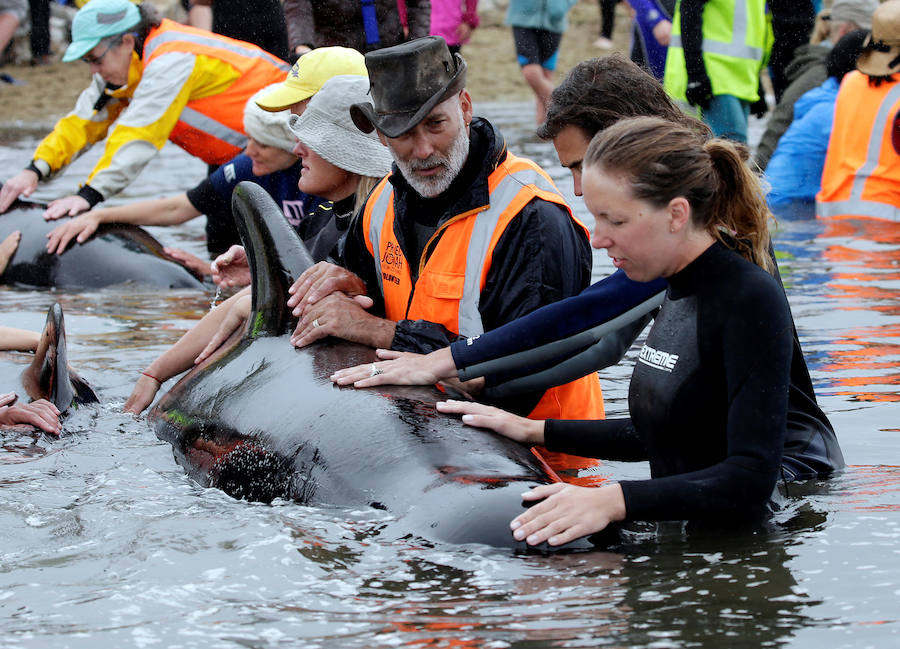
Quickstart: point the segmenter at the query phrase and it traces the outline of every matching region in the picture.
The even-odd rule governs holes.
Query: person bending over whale
[[[769,254],[768,212],[758,178],[746,166],[737,145],[655,118],[642,117],[622,121],[594,137],[584,159],[583,186],[586,205],[595,218],[592,246],[607,250],[615,265],[635,281],[667,280],[667,294],[634,367],[629,392],[629,418],[598,421],[527,420],[480,404],[451,401],[438,405],[441,411],[463,414],[466,423],[491,429],[517,440],[575,454],[623,460],[649,460],[652,477],[587,488],[561,484],[541,486],[522,496],[534,505],[511,522],[514,537],[531,545],[546,542],[555,546],[603,529],[612,522],[624,520],[745,520],[765,513],[778,478],[786,433],[793,332],[790,310]]]
[[[590,256],[587,231],[575,218],[545,171],[529,160],[510,154],[500,133],[486,119],[473,118],[471,97],[465,87],[466,63],[460,55],[451,56],[441,37],[428,37],[366,54],[372,101],[351,107],[355,124],[366,131],[376,130],[396,160],[392,174],[377,186],[350,228],[344,260],[346,268],[319,263],[294,282],[288,304],[300,319],[291,342],[300,347],[331,335],[370,346],[422,352],[442,347],[459,338],[486,332],[544,305],[580,292],[590,280]],[[603,408],[597,373],[591,372],[557,387],[514,396],[503,404],[532,416],[602,417]],[[365,295],[375,301],[372,310],[365,310],[352,297]]]
[[[283,79],[289,65],[254,45],[162,19],[151,1],[136,5],[128,0],[91,0],[78,11],[72,22],[72,40],[63,57],[64,62],[80,59],[89,65],[94,80],[80,95],[73,111],[55,124],[53,131],[40,142],[28,167],[7,181],[0,192],[0,213],[8,209],[19,195],[30,196],[40,182],[59,172],[85,151],[105,138],[104,154],[77,193],[51,202],[43,216],[49,220],[84,212],[125,188],[169,140],[210,165],[222,165],[238,154],[246,143],[241,111],[248,98],[261,88]]]
[[[666,281],[633,282],[620,269],[574,296],[541,308],[506,325],[423,356],[381,349],[376,352],[385,361],[342,370],[332,377],[337,384],[365,387],[387,384],[426,384],[455,379],[465,382],[471,392],[479,390],[488,397],[544,388],[619,362],[649,320],[651,311],[664,299]],[[553,93],[545,123],[537,130],[540,137],[552,140],[561,164],[572,172],[575,194],[581,196],[581,165],[591,137],[626,116],[659,116],[709,136],[709,128],[676,108],[658,82],[619,53],[579,63]],[[794,329],[787,436],[782,461],[782,476],[786,481],[828,476],[845,465],[831,422],[819,406],[799,341]]]
[[[349,106],[365,99],[369,86],[367,77],[344,75],[331,78],[311,100],[302,116],[291,116],[290,128],[299,141],[293,151],[303,158],[299,186],[302,191],[328,199],[302,222],[300,234],[315,260],[340,259],[351,216],[363,201],[377,180],[390,171],[391,157],[375,136],[363,134],[350,121]],[[188,369],[208,356],[246,319],[250,308],[249,288],[231,297],[209,313],[171,348],[149,365],[142,373],[125,405],[127,411],[138,414],[150,405],[162,382]],[[242,249],[235,246],[213,263],[214,277],[224,284],[245,285],[249,283],[249,272]]]
[[[244,125],[249,137],[246,150],[218,169],[193,189],[175,196],[91,210],[63,223],[47,234],[47,249],[49,253],[63,254],[73,239],[80,243],[87,241],[102,223],[127,223],[135,225],[169,226],[180,224],[206,213],[207,248],[211,254],[219,254],[240,240],[231,215],[230,203],[232,190],[242,180],[252,180],[263,187],[283,210],[286,218],[295,229],[319,199],[298,190],[301,163],[292,151],[294,140],[287,125],[288,112],[268,112],[257,106],[256,100],[278,84],[261,90],[247,101],[244,111]],[[210,275],[209,263],[182,252],[174,255],[201,274]]]
[[[283,82],[264,88],[251,97],[244,109],[244,126],[248,136],[247,148],[192,189],[176,196],[89,211],[59,226],[49,236],[47,251],[61,254],[73,237],[80,243],[86,241],[96,230],[100,223],[130,223],[138,225],[173,225],[185,222],[202,214],[206,215],[207,248],[212,255],[220,254],[239,241],[231,210],[231,195],[235,185],[244,180],[251,180],[262,186],[278,204],[293,227],[299,230],[302,221],[314,208],[318,199],[298,190],[301,163],[292,152],[295,140],[287,125],[288,114],[302,114],[310,98],[331,77],[345,74],[366,75],[364,57],[356,50],[340,47],[320,48],[298,61]],[[193,269],[209,275],[209,262],[194,262],[193,255],[167,248],[168,253],[185,262],[190,262]]]

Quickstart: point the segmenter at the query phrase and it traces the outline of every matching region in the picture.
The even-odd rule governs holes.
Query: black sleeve
[[[88,202],[91,209],[104,200],[104,198],[101,193],[87,184],[86,184],[81,187],[77,193],[77,195],[83,198]]]
[[[241,240],[234,220],[230,202],[230,195],[224,196],[217,191],[209,177],[187,192],[188,200],[198,211],[206,216],[205,230],[207,239],[207,249],[211,255],[217,255],[223,253],[233,244],[240,244]]]
[[[647,459],[647,452],[630,419],[588,420],[546,420],[545,429],[545,445],[548,450],[587,457],[627,461],[642,461]]]
[[[220,213],[223,209],[227,210],[228,206],[223,198],[216,192],[208,176],[196,186],[186,192],[189,201],[196,210],[205,215],[216,214]]]
[[[708,0],[682,0],[680,7],[680,21],[682,48],[683,48],[688,76],[706,74],[705,66],[702,58],[703,50],[702,43],[703,39],[702,18],[704,6]]]

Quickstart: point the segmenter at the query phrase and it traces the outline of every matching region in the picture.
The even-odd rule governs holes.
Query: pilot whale
[[[164,253],[161,244],[145,230],[136,226],[124,224],[102,225],[94,236],[82,244],[74,243],[61,255],[46,252],[47,234],[60,222],[46,222],[41,215],[46,206],[38,203],[17,200],[6,213],[0,215],[0,242],[17,229],[22,235],[18,247],[0,278],[0,283],[72,289],[99,288],[126,282],[157,288],[186,288],[203,289],[203,283],[190,271]]]
[[[44,399],[52,402],[61,413],[86,404],[96,403],[99,401],[92,387],[68,365],[68,359],[63,309],[57,302],[49,308],[45,325],[38,346],[30,363],[19,372],[21,365],[3,360],[0,364],[0,392],[16,391],[21,397],[23,392],[33,400]]]
[[[286,305],[288,286],[313,262],[275,204],[259,186],[242,181],[233,192],[233,208],[252,272],[252,314],[243,333],[185,376],[153,407],[149,415],[159,438],[172,444],[176,459],[199,483],[220,488],[234,497],[266,501],[279,497],[305,504],[355,508],[372,507],[387,511],[393,521],[381,534],[430,540],[525,548],[510,534],[509,521],[523,511],[521,492],[550,480],[529,448],[489,432],[464,426],[459,419],[435,411],[435,402],[447,397],[434,387],[383,386],[371,389],[338,388],[328,378],[335,369],[375,360],[373,349],[330,338],[301,349],[294,349],[288,340],[295,321]]]

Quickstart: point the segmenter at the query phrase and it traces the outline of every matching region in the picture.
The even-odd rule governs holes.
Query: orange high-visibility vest
[[[243,123],[244,108],[249,98],[261,88],[284,80],[289,68],[285,62],[255,45],[164,19],[159,27],[151,30],[145,43],[142,56],[145,67],[151,60],[170,52],[184,52],[221,61],[231,66],[237,73],[237,79],[224,89],[211,88],[192,88],[192,96],[180,115],[177,123],[169,135],[169,139],[191,154],[210,164],[223,164],[238,155],[246,144]]]
[[[418,281],[413,286],[409,265],[394,233],[393,188],[385,177],[372,192],[364,208],[363,225],[367,246],[376,263],[376,273],[384,298],[387,318],[396,321],[404,319],[421,319],[441,324],[450,331],[469,337],[483,333],[484,329],[478,305],[496,245],[508,225],[531,200],[537,197],[564,207],[577,225],[587,234],[587,229],[576,219],[548,175],[534,162],[508,153],[505,161],[499,164],[487,179],[491,203],[452,217],[441,225],[426,245],[419,263]],[[528,415],[532,418],[597,419],[604,417],[602,394],[596,372],[569,383],[547,390],[535,409]]]
[[[877,87],[869,85],[867,75],[854,70],[845,76],[837,97],[834,121],[823,171],[821,191],[816,196],[818,217],[846,218],[851,217],[866,217],[884,219],[900,223],[900,156],[895,149],[892,140],[898,127],[896,120],[900,106],[900,82],[884,83]]]

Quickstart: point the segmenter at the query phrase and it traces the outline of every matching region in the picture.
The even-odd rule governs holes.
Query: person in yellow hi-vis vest
[[[849,218],[860,217],[881,219],[900,224],[900,77],[900,0],[889,0],[875,10],[872,20],[872,30],[857,61],[857,69],[845,76],[837,95],[833,125],[824,166],[821,189],[816,197],[818,217]]]
[[[771,34],[765,11],[765,0],[678,0],[673,20],[672,35],[667,54],[663,85],[673,98],[699,108],[702,117],[716,136],[746,143],[750,104],[758,100],[759,76]]]
[[[399,351],[430,352],[459,339],[480,335],[544,305],[580,292],[589,283],[591,259],[587,229],[576,219],[546,172],[532,161],[510,154],[500,133],[485,119],[473,118],[471,97],[465,87],[466,64],[460,55],[451,56],[444,39],[432,36],[366,54],[373,103],[355,103],[350,109],[355,125],[366,133],[375,129],[394,157],[393,172],[377,185],[348,231],[343,268],[323,263],[313,267],[296,281],[289,304],[301,318],[291,341],[298,347],[328,336]],[[539,394],[518,394],[503,402],[504,407],[538,418],[553,417],[602,418],[603,403],[597,374],[593,373]],[[359,301],[375,301],[373,308],[366,311]]]
[[[63,61],[81,59],[90,66],[94,81],[80,96],[72,113],[61,119],[38,146],[28,167],[5,183],[0,191],[0,213],[6,210],[19,195],[29,196],[41,181],[59,172],[92,145],[106,138],[105,152],[76,194],[54,200],[43,215],[47,220],[83,212],[127,186],[168,139],[210,165],[219,165],[235,157],[248,142],[243,127],[243,109],[250,96],[264,87],[283,80],[290,66],[255,45],[161,19],[151,2],[137,6],[127,0],[90,0],[78,11],[72,23],[73,40],[64,54]]]

